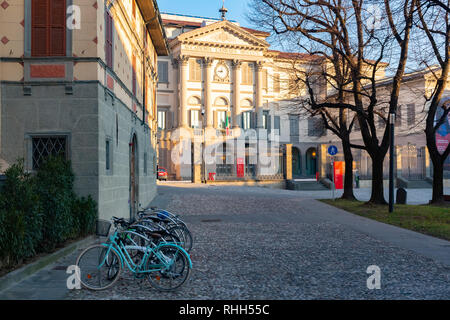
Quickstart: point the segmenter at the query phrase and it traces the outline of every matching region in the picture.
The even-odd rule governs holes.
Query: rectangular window
[[[226,127],[226,122],[227,112],[225,111],[217,111],[217,122],[218,128],[225,129]]]
[[[268,129],[269,127],[268,123],[269,119],[269,111],[263,111],[263,116],[262,114],[263,120],[262,118],[263,125],[263,129]]]
[[[274,92],[276,93],[280,93],[280,76],[279,74],[275,74],[274,77]]]
[[[144,154],[144,174],[147,175],[148,171],[148,156],[146,152]]]
[[[324,128],[323,124],[322,119],[314,118],[309,118],[308,121],[308,136],[310,136],[319,137],[324,135]]]
[[[201,81],[201,60],[197,59],[192,59],[190,60],[189,61],[189,80],[192,81]]]
[[[263,77],[263,81],[262,88],[266,90],[268,90],[268,71],[267,69],[263,69],[262,76]]]
[[[65,158],[63,159],[68,159],[67,148],[67,136],[40,136],[36,137],[32,137],[32,169],[37,170],[45,159],[49,156],[61,156]]]
[[[200,128],[200,110],[190,110],[190,124],[191,128]]]
[[[105,16],[105,47],[105,59],[106,64],[109,68],[113,68],[113,20],[111,15],[109,11],[106,11]]]
[[[163,130],[167,129],[166,128],[166,111],[158,111],[157,118],[158,125],[158,129]]]
[[[403,106],[399,105],[397,107],[396,117],[395,126],[397,127],[401,127],[402,125],[402,107]]]
[[[278,130],[278,134],[280,134],[280,116],[274,116],[274,129],[277,130]]]
[[[31,17],[31,54],[36,57],[47,56],[66,56],[66,0],[32,0]]]
[[[242,113],[242,127],[245,131],[246,130],[251,128],[251,112],[249,111],[247,111]]]
[[[158,83],[167,83],[169,82],[168,75],[168,62],[166,61],[158,61]]]
[[[415,104],[408,104],[407,107],[407,120],[408,126],[414,126],[416,121],[415,112]]]
[[[110,141],[108,140],[106,140],[105,151],[105,159],[106,167],[106,171],[109,171],[111,166],[110,165]]]
[[[289,116],[290,126],[290,136],[296,138],[298,141],[299,131],[299,117],[296,115],[291,115]]]
[[[253,83],[253,69],[250,63],[243,63],[241,68],[242,76],[241,84],[246,85],[252,85]]]
[[[292,95],[296,95],[298,91],[297,84],[295,80],[294,79],[290,79],[289,82],[289,94]]]

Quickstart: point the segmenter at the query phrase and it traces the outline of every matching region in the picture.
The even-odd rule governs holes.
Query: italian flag
[[[229,123],[230,125],[229,120],[229,116],[227,112],[225,122],[226,130],[226,134],[228,137],[229,133]]]

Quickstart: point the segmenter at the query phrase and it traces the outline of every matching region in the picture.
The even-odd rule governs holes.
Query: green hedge
[[[0,260],[8,267],[12,266],[39,253],[51,251],[68,240],[91,234],[95,231],[95,222],[97,218],[97,205],[91,197],[85,198],[78,198],[73,191],[74,175],[69,162],[60,157],[49,157],[34,176],[25,172],[22,159],[5,171],[6,179],[5,183],[0,193]]]

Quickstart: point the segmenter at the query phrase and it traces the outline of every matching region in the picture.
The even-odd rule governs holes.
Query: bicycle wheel
[[[193,242],[192,236],[190,232],[186,226],[182,225],[176,225],[168,227],[168,231],[175,234],[179,237],[182,242],[180,245],[189,253],[192,248]]]
[[[161,245],[149,258],[146,265],[147,270],[157,269],[157,270],[149,272],[147,278],[151,285],[155,288],[162,291],[172,291],[184,284],[189,277],[191,269],[188,256],[177,246]]]
[[[119,255],[113,249],[109,250],[108,256],[105,255],[108,251],[108,246],[100,244],[93,245],[84,250],[78,257],[76,263],[80,271],[80,282],[85,287],[92,290],[103,290],[108,288],[114,284],[118,279],[120,275],[122,267],[121,261]]]

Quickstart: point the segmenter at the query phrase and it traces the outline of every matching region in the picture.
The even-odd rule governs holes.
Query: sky
[[[222,7],[222,0],[156,0],[161,13],[174,13],[211,18],[220,18],[220,14],[218,10]],[[225,7],[229,10],[226,16],[228,20],[233,20],[238,22],[242,26],[247,27],[251,27],[245,16],[248,10],[248,3],[251,1],[245,0],[225,0]]]

